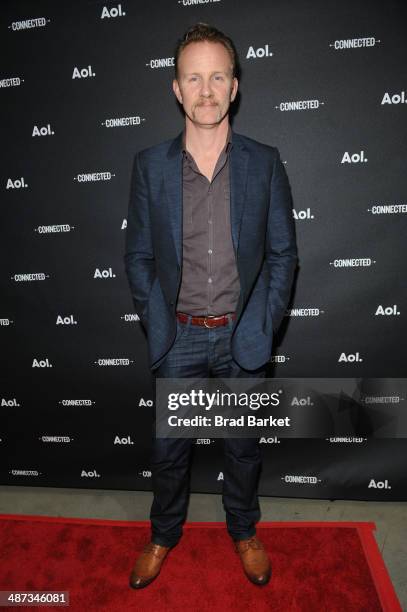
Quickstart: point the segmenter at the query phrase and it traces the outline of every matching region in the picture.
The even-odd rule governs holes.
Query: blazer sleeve
[[[275,158],[271,178],[270,201],[267,226],[265,258],[267,262],[270,277],[269,281],[268,304],[272,318],[273,331],[277,332],[285,313],[289,300],[296,267],[298,262],[295,226],[293,215],[293,206],[291,190],[286,172],[277,148],[275,148]]]
[[[130,195],[128,209],[127,225],[124,260],[126,272],[136,312],[146,328],[147,322],[147,310],[149,294],[155,277],[155,262],[150,220],[147,184],[143,175],[140,160],[140,153],[137,153],[134,159],[131,178]]]

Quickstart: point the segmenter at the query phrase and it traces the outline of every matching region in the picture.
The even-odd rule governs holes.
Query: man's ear
[[[180,103],[181,105],[182,103],[182,97],[181,93],[177,79],[173,79],[172,85],[174,93]]]
[[[233,79],[233,82],[231,94],[231,102],[234,100],[237,94],[238,86],[238,80],[235,76]]]

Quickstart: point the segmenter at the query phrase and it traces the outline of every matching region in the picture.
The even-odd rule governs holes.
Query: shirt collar
[[[224,151],[228,152],[232,145],[232,131],[230,123],[228,126],[228,131],[225,146],[222,152]],[[186,148],[186,142],[185,144],[186,136],[186,132],[185,127],[182,133],[182,152],[185,154],[189,153],[188,152]]]

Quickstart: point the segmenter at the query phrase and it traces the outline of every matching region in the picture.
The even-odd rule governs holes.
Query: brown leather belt
[[[177,311],[176,314],[177,317],[180,322],[187,323],[190,316],[191,318],[191,325],[197,325],[204,326],[210,328],[228,324],[229,321],[228,314],[217,316],[210,315],[206,316],[198,316],[190,315]],[[236,318],[236,313],[229,313],[232,319]]]

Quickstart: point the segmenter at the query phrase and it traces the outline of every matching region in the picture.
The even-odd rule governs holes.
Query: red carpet
[[[157,580],[144,590],[136,591],[128,587],[128,577],[137,555],[149,538],[149,523],[10,515],[0,515],[0,590],[69,590],[70,608],[47,606],[48,610],[92,611],[183,612],[246,610],[285,612],[395,612],[401,609],[373,535],[374,522],[285,522],[259,523],[256,530],[270,554],[273,570],[271,582],[265,587],[254,586],[245,578],[237,555],[223,523],[187,523],[182,540],[170,553]],[[40,608],[24,607],[29,610]]]

